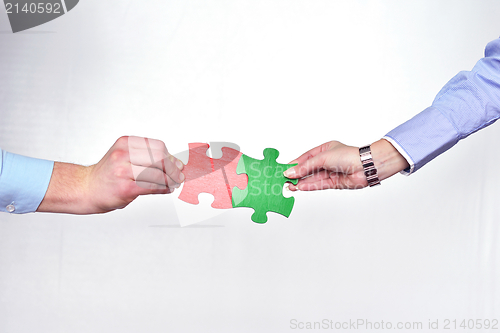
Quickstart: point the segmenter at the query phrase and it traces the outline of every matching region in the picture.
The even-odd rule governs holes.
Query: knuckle
[[[121,136],[121,137],[117,139],[116,143],[121,146],[127,145],[128,143],[128,138],[130,137],[126,136]]]
[[[130,174],[131,169],[127,167],[123,166],[119,166],[114,169],[114,176],[117,178],[126,178],[131,175]]]
[[[154,161],[159,161],[166,160],[167,157],[165,153],[161,151],[157,150],[153,150],[153,157]]]
[[[326,150],[330,150],[339,145],[340,144],[342,144],[338,141],[334,140],[331,141],[326,144]]]
[[[119,161],[124,159],[128,156],[128,152],[122,149],[116,149],[112,151],[110,155],[111,160],[115,161]]]
[[[160,150],[164,150],[166,153],[167,149],[165,143],[162,141],[161,140],[148,138],[147,140],[148,140],[151,147]]]

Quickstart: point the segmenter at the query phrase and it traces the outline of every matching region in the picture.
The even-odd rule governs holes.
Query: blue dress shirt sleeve
[[[36,211],[44,197],[50,181],[53,169],[54,162],[50,161],[32,158],[14,154],[4,151],[0,149],[0,211],[20,214],[32,212]]]
[[[418,170],[427,163],[453,146],[462,139],[496,121],[500,116],[500,38],[489,43],[485,50],[485,57],[478,61],[472,70],[460,72],[443,87],[436,97],[431,106],[404,123],[389,132],[384,138],[392,143],[395,147],[407,160],[411,167],[402,172],[408,175]]]

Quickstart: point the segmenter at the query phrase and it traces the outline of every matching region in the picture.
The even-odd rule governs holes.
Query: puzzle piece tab
[[[236,171],[237,174],[248,174],[248,186],[244,189],[239,186],[233,189],[232,196],[233,207],[246,207],[253,208],[255,211],[252,216],[253,221],[259,223],[263,223],[267,222],[267,212],[272,211],[288,217],[292,210],[295,199],[292,197],[286,199],[283,195],[283,187],[286,182],[297,184],[298,180],[284,177],[283,172],[296,164],[280,164],[276,162],[279,152],[275,149],[267,147],[264,151],[264,160],[257,160],[243,154],[240,159]]]
[[[212,194],[215,198],[211,206],[214,208],[223,209],[232,208],[232,193],[233,187],[237,186],[243,189],[247,184],[247,175],[237,175],[236,170],[240,158],[242,154],[237,150],[227,147],[221,147],[223,155],[221,159],[212,159],[206,155],[209,145],[205,143],[189,143],[189,159],[183,170],[185,177],[185,181],[179,199],[188,203],[195,204],[199,204],[198,195],[201,193],[207,193]]]

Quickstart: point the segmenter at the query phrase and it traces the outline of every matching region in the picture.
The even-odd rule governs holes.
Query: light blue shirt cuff
[[[35,212],[43,199],[48,188],[54,165],[53,161],[32,158],[14,154],[0,150],[1,154],[0,165],[0,211],[20,214],[24,213]]]
[[[410,174],[418,170],[427,163],[453,146],[459,141],[459,135],[456,129],[444,115],[439,110],[434,107],[429,107],[412,118],[389,132],[384,138],[391,142],[395,147],[407,160],[410,165],[409,169],[404,170],[403,174]]]

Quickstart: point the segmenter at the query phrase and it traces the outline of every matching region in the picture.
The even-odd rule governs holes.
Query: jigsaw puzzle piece
[[[241,151],[240,146],[236,144],[231,142],[219,141],[213,141],[215,142],[210,142],[208,143],[210,147],[208,152],[210,157],[213,159],[218,159],[222,158],[223,154],[222,148],[225,147],[231,148],[237,151]]]
[[[283,195],[283,186],[287,181],[297,185],[298,179],[290,179],[283,176],[283,171],[297,164],[281,164],[276,161],[279,155],[278,150],[271,148],[264,149],[264,160],[258,160],[243,154],[240,159],[236,171],[237,174],[248,174],[248,184],[246,188],[237,187],[233,189],[232,196],[232,201],[233,207],[246,207],[255,209],[251,219],[258,223],[263,223],[267,222],[267,212],[272,211],[287,217],[291,214],[295,199],[292,197],[286,199]]]
[[[211,163],[208,156],[206,156],[206,152],[210,146],[205,143],[189,143],[189,152],[188,163],[184,166],[183,173],[185,176],[185,180],[183,188],[179,197],[182,201],[193,204],[199,204],[198,197],[199,192],[195,183],[195,180],[201,178],[206,175],[211,173],[212,171]]]
[[[188,203],[195,204],[199,204],[198,195],[201,193],[208,193],[214,195],[214,200],[211,206],[214,208],[223,209],[232,208],[232,191],[235,186],[243,187],[247,186],[247,175],[236,175],[236,169],[242,153],[236,150],[228,147],[221,148],[223,154],[221,159],[213,159],[206,155],[209,145],[205,143],[189,143],[189,159],[183,170],[185,177],[184,185],[181,193],[178,198]]]
[[[200,193],[198,197],[199,204],[194,205],[178,199],[184,185],[183,183],[177,194],[175,191],[173,196],[168,196],[168,198],[172,200],[175,208],[175,214],[181,227],[187,226],[203,222],[228,212],[228,210],[220,209],[214,209],[211,206],[214,200],[213,195],[205,193]]]

